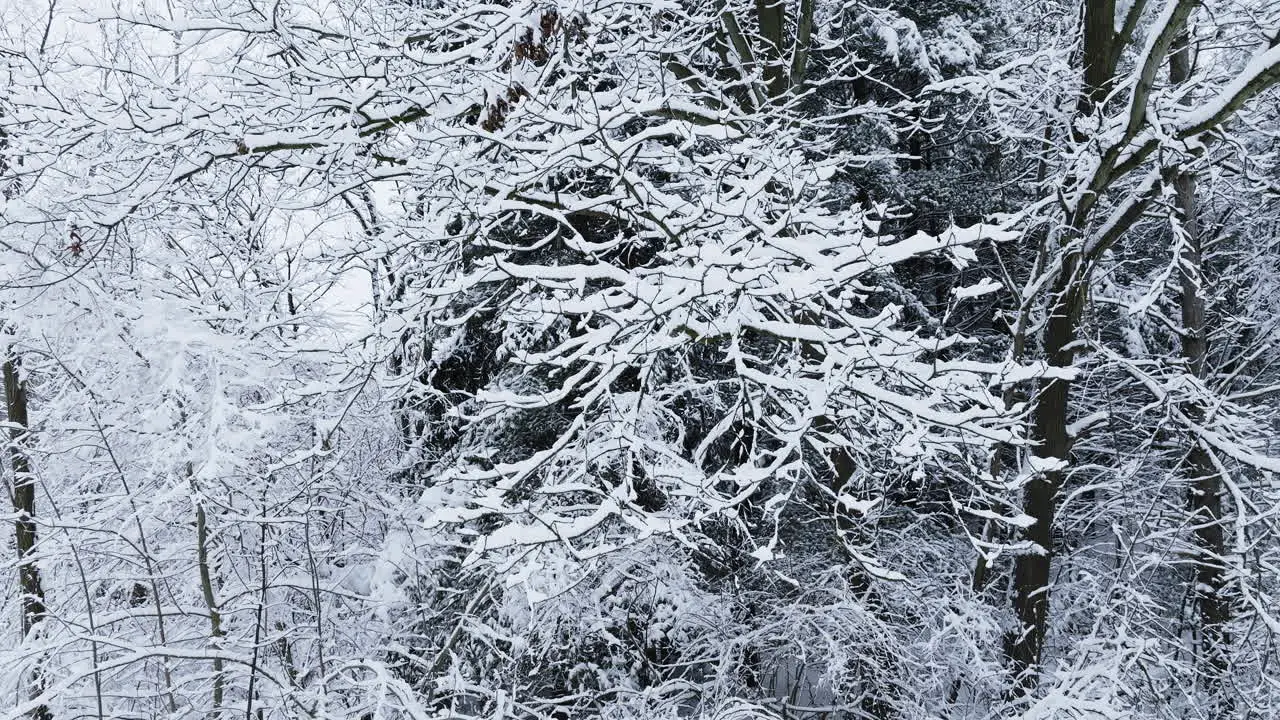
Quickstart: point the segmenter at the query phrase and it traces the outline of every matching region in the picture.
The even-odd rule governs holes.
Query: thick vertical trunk
[[[1038,551],[1017,556],[1014,565],[1014,611],[1021,625],[1020,631],[1006,640],[1006,654],[1017,679],[1013,693],[1024,696],[1038,684],[1040,663],[1049,625],[1049,588],[1054,550],[1052,532],[1056,511],[1056,496],[1065,474],[1058,468],[1037,473],[1024,487],[1023,512],[1036,521],[1023,532],[1023,538],[1036,544]],[[1066,369],[1072,366],[1088,279],[1077,242],[1085,235],[1096,198],[1085,198],[1074,211],[1060,247],[1064,255],[1050,294],[1051,311],[1042,336],[1044,357],[1053,369]],[[1080,56],[1082,83],[1075,110],[1076,118],[1093,116],[1104,100],[1114,78],[1117,55],[1116,0],[1083,0],[1083,43]],[[1034,409],[1035,456],[1042,460],[1067,462],[1071,446],[1068,428],[1070,384],[1067,380],[1049,378],[1040,383]],[[1077,144],[1089,140],[1074,122],[1070,131]]]
[[[1223,559],[1227,553],[1223,523],[1223,480],[1205,446],[1191,433],[1186,433],[1190,445],[1182,470],[1190,482],[1187,497],[1198,548],[1193,592],[1199,616],[1200,658],[1207,689],[1213,700],[1209,717],[1226,718],[1235,716],[1229,693],[1224,692],[1228,671],[1229,624],[1232,614]],[[1203,377],[1207,355],[1206,304],[1202,275],[1203,257],[1198,216],[1196,177],[1192,172],[1182,172],[1175,180],[1176,198],[1184,235],[1179,254],[1180,305],[1182,329],[1181,348],[1187,371],[1197,377]],[[1177,49],[1170,57],[1170,79],[1175,84],[1185,82],[1190,74],[1190,49],[1184,32]],[[1191,422],[1200,422],[1204,408],[1190,402],[1182,409]]]
[[[786,37],[787,33],[786,4],[787,0],[756,0],[756,8],[764,76],[768,97],[775,102],[784,97],[790,85],[790,67],[784,54],[787,49]]]
[[[1105,97],[1110,87],[1115,71],[1114,46],[1116,38],[1115,29],[1116,0],[1085,0],[1083,11],[1083,45],[1081,53],[1081,67],[1083,74],[1083,87],[1077,99],[1076,117],[1086,117],[1092,115]],[[1072,131],[1078,141],[1084,141],[1089,138],[1080,137],[1081,130],[1073,124]]]
[[[1047,635],[1049,615],[1049,589],[1054,549],[1052,530],[1056,509],[1056,495],[1063,479],[1062,469],[1048,469],[1029,480],[1024,489],[1023,512],[1036,521],[1024,531],[1023,538],[1036,543],[1037,551],[1019,555],[1014,562],[1014,608],[1022,630],[1008,641],[1008,654],[1018,681],[1015,690],[1019,693],[1029,692],[1037,684],[1042,651]],[[1044,352],[1049,365],[1054,368],[1069,368],[1074,360],[1074,347],[1083,304],[1083,281],[1078,272],[1079,256],[1074,254],[1065,258],[1054,285],[1052,312],[1043,334]],[[1035,402],[1034,425],[1037,458],[1047,462],[1067,462],[1071,447],[1068,420],[1070,382],[1051,378],[1041,382]]]
[[[35,522],[35,483],[31,475],[29,461],[19,444],[28,426],[28,406],[25,385],[19,375],[16,358],[10,353],[3,364],[3,370],[7,418],[11,426],[10,460],[13,472],[12,502],[16,518],[15,530],[18,559],[19,589],[21,596],[21,626],[23,638],[28,638],[44,619],[46,613],[45,598],[39,569],[35,562],[34,551],[37,539],[37,530]],[[38,720],[47,720],[52,717],[46,705],[41,705],[30,712],[29,717]],[[31,694],[36,697],[44,691],[43,679],[38,671],[32,682]]]

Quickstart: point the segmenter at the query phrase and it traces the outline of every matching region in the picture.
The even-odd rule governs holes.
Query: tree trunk
[[[1014,609],[1021,626],[1018,633],[1006,639],[1006,655],[1017,679],[1014,695],[1026,695],[1037,686],[1042,652],[1048,632],[1049,610],[1049,587],[1054,549],[1052,531],[1056,510],[1056,496],[1065,475],[1061,468],[1037,473],[1024,487],[1023,512],[1036,521],[1023,532],[1023,538],[1036,544],[1037,551],[1016,556],[1014,564]],[[1075,210],[1059,244],[1064,255],[1050,294],[1050,315],[1042,335],[1044,358],[1054,370],[1072,367],[1088,280],[1077,243],[1084,237],[1096,199],[1085,198]],[[1083,0],[1083,46],[1079,57],[1082,83],[1075,110],[1076,119],[1092,116],[1100,107],[1113,81],[1118,54],[1116,46],[1124,41],[1116,35],[1116,0]],[[1068,423],[1070,381],[1063,379],[1049,379],[1040,382],[1034,408],[1034,436],[1038,443],[1034,453],[1040,460],[1067,462],[1071,447]],[[1069,132],[1078,144],[1089,140],[1074,122]]]
[[[1190,483],[1187,499],[1198,547],[1193,594],[1199,616],[1199,656],[1207,690],[1212,699],[1209,717],[1226,718],[1234,716],[1233,702],[1224,690],[1228,675],[1229,624],[1232,615],[1223,560],[1227,552],[1223,527],[1223,479],[1215,466],[1208,450],[1192,433],[1186,433],[1190,445],[1182,469]],[[1181,172],[1175,180],[1176,198],[1184,235],[1179,252],[1180,307],[1182,328],[1181,349],[1188,373],[1203,378],[1207,353],[1206,308],[1202,270],[1203,261],[1196,194],[1196,176],[1190,172]],[[1175,84],[1184,83],[1190,74],[1190,49],[1184,32],[1177,50],[1170,57],[1170,79]],[[1199,403],[1187,403],[1182,411],[1193,422],[1199,422],[1205,415]]]
[[[1049,586],[1054,548],[1052,530],[1056,509],[1056,495],[1064,477],[1063,469],[1055,468],[1038,473],[1029,480],[1024,489],[1023,512],[1036,521],[1024,531],[1023,538],[1036,543],[1037,551],[1017,555],[1014,564],[1014,610],[1021,625],[1020,632],[1007,640],[1007,652],[1017,679],[1015,694],[1027,694],[1038,682],[1041,655],[1047,634],[1049,603]],[[1081,258],[1073,252],[1065,258],[1053,288],[1052,310],[1043,335],[1044,352],[1049,365],[1056,370],[1070,368],[1074,360],[1074,344],[1083,307],[1084,288],[1078,270]],[[1070,382],[1066,380],[1049,378],[1040,382],[1034,410],[1035,456],[1044,461],[1066,464],[1071,448],[1068,420]]]
[[[1083,72],[1083,87],[1077,99],[1076,117],[1086,117],[1092,115],[1106,95],[1114,76],[1116,60],[1113,46],[1116,40],[1115,29],[1116,0],[1084,0],[1083,23],[1084,44],[1081,53],[1081,68]],[[1071,130],[1074,135],[1081,131],[1073,125]],[[1077,137],[1077,141],[1084,141],[1088,138]]]
[[[28,426],[28,408],[25,384],[19,375],[17,360],[10,350],[3,366],[7,419],[11,425],[9,454],[13,473],[12,502],[16,518],[15,530],[18,559],[19,589],[21,596],[21,628],[23,640],[29,638],[46,616],[45,596],[38,567],[33,556],[37,538],[35,519],[35,483],[31,475],[29,461],[20,444]],[[44,679],[37,669],[32,678],[31,696],[36,697],[44,693]],[[52,716],[47,706],[42,704],[30,711],[29,716],[35,720],[49,720]]]
[[[220,653],[222,649],[221,642],[224,635],[221,620],[221,615],[211,576],[208,552],[208,537],[207,518],[202,502],[197,501],[195,506],[196,512],[196,524],[197,556],[200,584],[203,598],[207,608],[210,627],[210,644],[214,653]],[[212,696],[212,717],[221,715],[224,697],[224,664],[222,658],[215,654],[212,660],[213,673]],[[188,462],[188,478],[193,473]]]

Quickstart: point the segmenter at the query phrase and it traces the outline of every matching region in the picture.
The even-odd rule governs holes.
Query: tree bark
[[[1050,583],[1054,550],[1052,532],[1056,511],[1056,496],[1065,475],[1061,468],[1036,473],[1024,487],[1023,512],[1035,520],[1021,535],[1035,544],[1037,551],[1018,555],[1014,562],[1014,612],[1022,627],[1006,640],[1006,655],[1017,680],[1013,689],[1016,696],[1028,695],[1038,684],[1042,652],[1048,633]],[[1059,243],[1063,257],[1050,293],[1050,312],[1042,337],[1044,357],[1053,370],[1072,367],[1088,279],[1080,244],[1086,234],[1095,199],[1085,199],[1072,215]],[[1082,83],[1075,109],[1076,119],[1089,117],[1099,110],[1113,80],[1118,56],[1115,45],[1124,40],[1115,29],[1116,0],[1085,0],[1083,7],[1083,44],[1080,56]],[[1038,443],[1033,455],[1042,460],[1067,463],[1071,448],[1068,420],[1070,381],[1050,378],[1040,382],[1034,405],[1033,434]],[[1077,143],[1089,140],[1075,122],[1069,130]]]
[[[1083,45],[1081,53],[1081,69],[1083,73],[1083,87],[1077,98],[1076,117],[1087,117],[1093,114],[1105,97],[1114,75],[1115,61],[1113,46],[1115,39],[1115,20],[1116,0],[1085,0],[1083,11]],[[1079,129],[1073,126],[1072,133],[1080,133]],[[1088,138],[1076,138],[1083,141]]]
[[[1230,637],[1228,627],[1232,614],[1227,588],[1228,581],[1223,559],[1227,553],[1223,523],[1223,480],[1207,448],[1191,433],[1186,433],[1190,446],[1183,464],[1183,472],[1189,483],[1187,500],[1198,548],[1192,593],[1199,615],[1199,657],[1211,703],[1209,717],[1226,718],[1235,716],[1229,693],[1224,692],[1228,677]],[[1175,178],[1174,185],[1183,236],[1178,255],[1180,291],[1181,349],[1187,372],[1198,378],[1204,377],[1207,353],[1207,315],[1204,289],[1202,240],[1198,220],[1197,183],[1195,173],[1184,171]],[[1170,80],[1180,85],[1190,77],[1191,50],[1184,30],[1177,49],[1170,57]],[[1193,422],[1200,422],[1205,415],[1199,403],[1186,403],[1182,411]]]
[[[35,561],[34,554],[37,537],[34,479],[31,475],[29,459],[21,448],[20,443],[27,431],[29,419],[25,382],[20,378],[17,359],[10,350],[3,365],[7,419],[11,425],[9,455],[13,472],[12,503],[16,517],[15,530],[18,565],[22,638],[26,640],[31,637],[46,615],[45,597],[39,569]],[[44,693],[44,680],[38,668],[32,678],[31,696],[36,697]],[[31,710],[28,716],[36,720],[49,720],[52,716],[47,706],[42,704]]]
[[[1056,495],[1064,477],[1063,469],[1057,468],[1038,473],[1024,487],[1023,512],[1036,521],[1023,532],[1024,539],[1034,542],[1038,550],[1016,556],[1014,564],[1014,609],[1022,628],[1007,641],[1007,652],[1017,679],[1015,694],[1027,694],[1037,685],[1043,647],[1046,640],[1049,614],[1049,587],[1054,549],[1052,529],[1056,511]],[[1069,369],[1074,361],[1074,345],[1083,308],[1085,290],[1079,270],[1080,255],[1073,251],[1065,259],[1053,286],[1051,313],[1043,335],[1044,352],[1050,368]],[[1038,443],[1033,455],[1044,461],[1066,464],[1071,448],[1068,420],[1070,384],[1068,380],[1050,378],[1041,381],[1035,402],[1034,431]]]
[[[203,598],[207,608],[210,627],[210,643],[214,652],[219,653],[222,649],[221,642],[224,635],[219,607],[212,581],[208,553],[208,537],[207,518],[202,501],[197,501],[195,506],[196,512],[196,523],[197,557],[200,583]],[[214,655],[212,660],[213,674],[212,695],[213,717],[221,715],[224,698],[224,664],[220,655]],[[190,463],[188,465],[188,477],[192,474]]]
[[[786,0],[756,0],[756,12],[762,48],[760,54],[763,60],[763,72],[769,98],[775,102],[784,96],[789,87],[790,81],[789,65],[784,55],[787,25],[786,18]]]

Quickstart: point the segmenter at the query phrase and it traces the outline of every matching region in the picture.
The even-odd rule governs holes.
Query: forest
[[[0,0],[0,351],[4,398],[0,517],[0,720],[1272,720],[1280,706],[1280,2],[1255,0]]]

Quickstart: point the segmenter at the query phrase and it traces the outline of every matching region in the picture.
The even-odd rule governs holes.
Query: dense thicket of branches
[[[6,420],[0,712],[11,718],[793,718],[807,720],[982,718],[1270,718],[1280,712],[1280,484],[1280,366],[1280,8],[1265,0],[896,1],[814,0],[433,0],[10,2],[0,7],[0,309]]]

